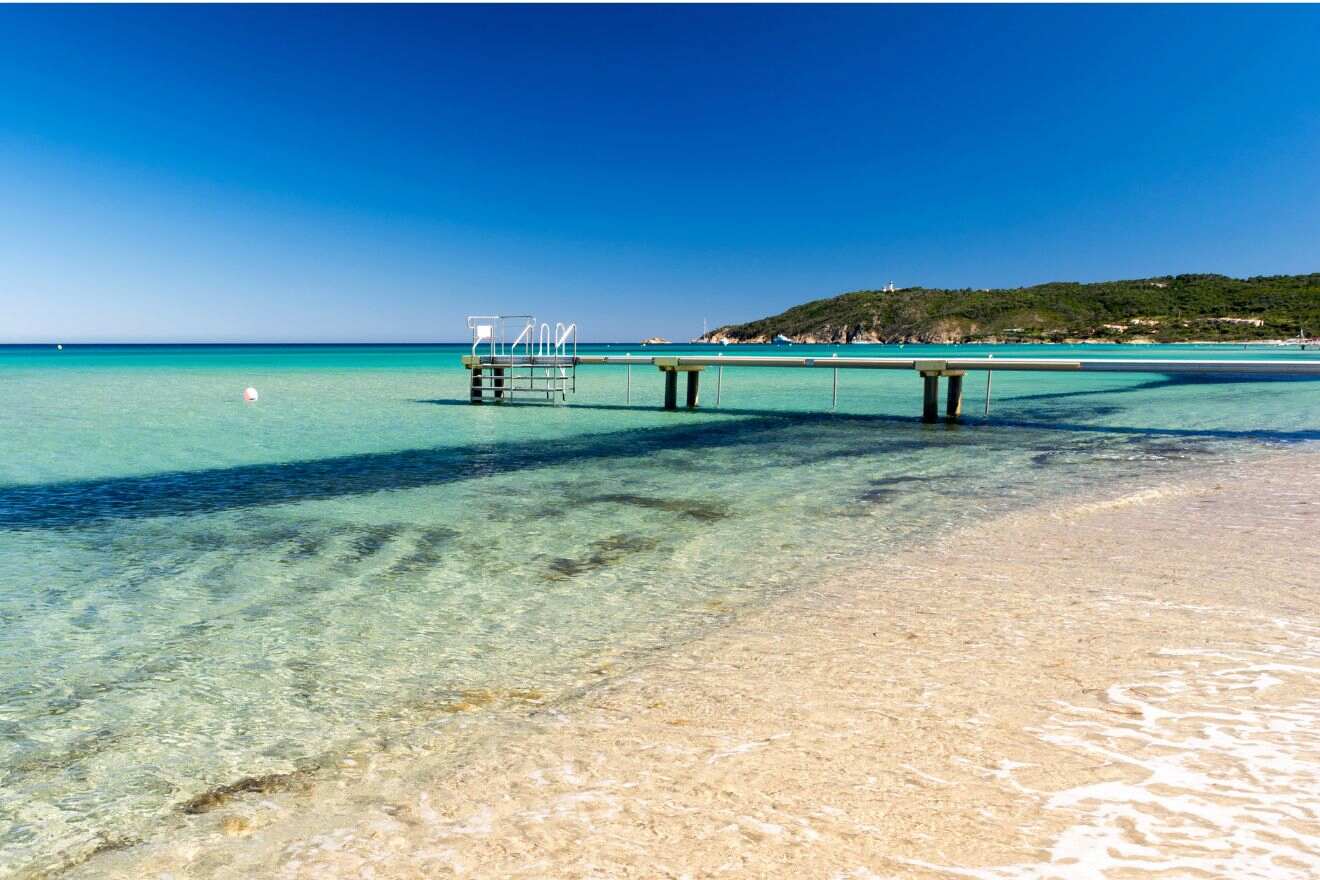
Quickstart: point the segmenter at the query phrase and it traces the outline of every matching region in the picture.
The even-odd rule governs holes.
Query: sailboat
[[[1320,338],[1308,338],[1305,333],[1304,327],[1300,327],[1298,336],[1291,339],[1283,340],[1280,344],[1286,346],[1297,345],[1300,350],[1320,350]]]

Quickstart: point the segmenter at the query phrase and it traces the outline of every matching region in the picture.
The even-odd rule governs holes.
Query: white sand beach
[[[773,605],[562,708],[535,705],[535,695],[492,694],[472,700],[473,721],[487,703],[525,704],[526,726],[517,736],[491,740],[456,773],[382,757],[297,793],[239,798],[203,818],[211,831],[204,839],[140,847],[92,859],[79,876],[336,877],[976,877],[1312,877],[1320,873],[1320,596],[1320,455],[1288,453],[1207,472],[1197,480],[999,518],[934,546],[912,550]]]

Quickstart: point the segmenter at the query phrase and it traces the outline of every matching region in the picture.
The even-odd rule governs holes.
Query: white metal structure
[[[481,403],[489,395],[496,401],[511,400],[517,392],[538,394],[555,401],[566,399],[566,394],[576,390],[577,341],[576,323],[556,322],[553,331],[548,323],[538,323],[533,315],[468,316],[467,325],[472,333],[471,359],[478,364],[471,372],[470,400]]]

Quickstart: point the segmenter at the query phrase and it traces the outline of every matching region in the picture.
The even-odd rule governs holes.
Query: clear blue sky
[[[1217,7],[11,7],[0,7],[0,341],[458,340],[467,311],[531,311],[550,320],[577,319],[590,339],[689,338],[703,326],[758,317],[808,299],[879,285],[996,286],[1204,271],[1241,275],[1320,271],[1320,9]]]

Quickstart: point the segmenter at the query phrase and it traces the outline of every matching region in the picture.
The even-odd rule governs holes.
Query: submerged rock
[[[729,508],[725,504],[711,501],[663,498],[627,493],[609,493],[581,498],[581,503],[612,503],[668,511],[704,521],[713,521],[729,516]]]
[[[628,555],[653,549],[659,544],[657,539],[636,535],[615,535],[593,542],[593,552],[582,558],[557,558],[551,561],[549,567],[551,572],[550,579],[555,580],[574,576],[602,568]]]
[[[246,777],[235,782],[215,787],[184,802],[180,807],[181,811],[188,814],[199,814],[208,812],[222,805],[236,796],[247,793],[269,794],[289,790],[305,783],[300,774],[294,773],[272,773],[259,776]]]

